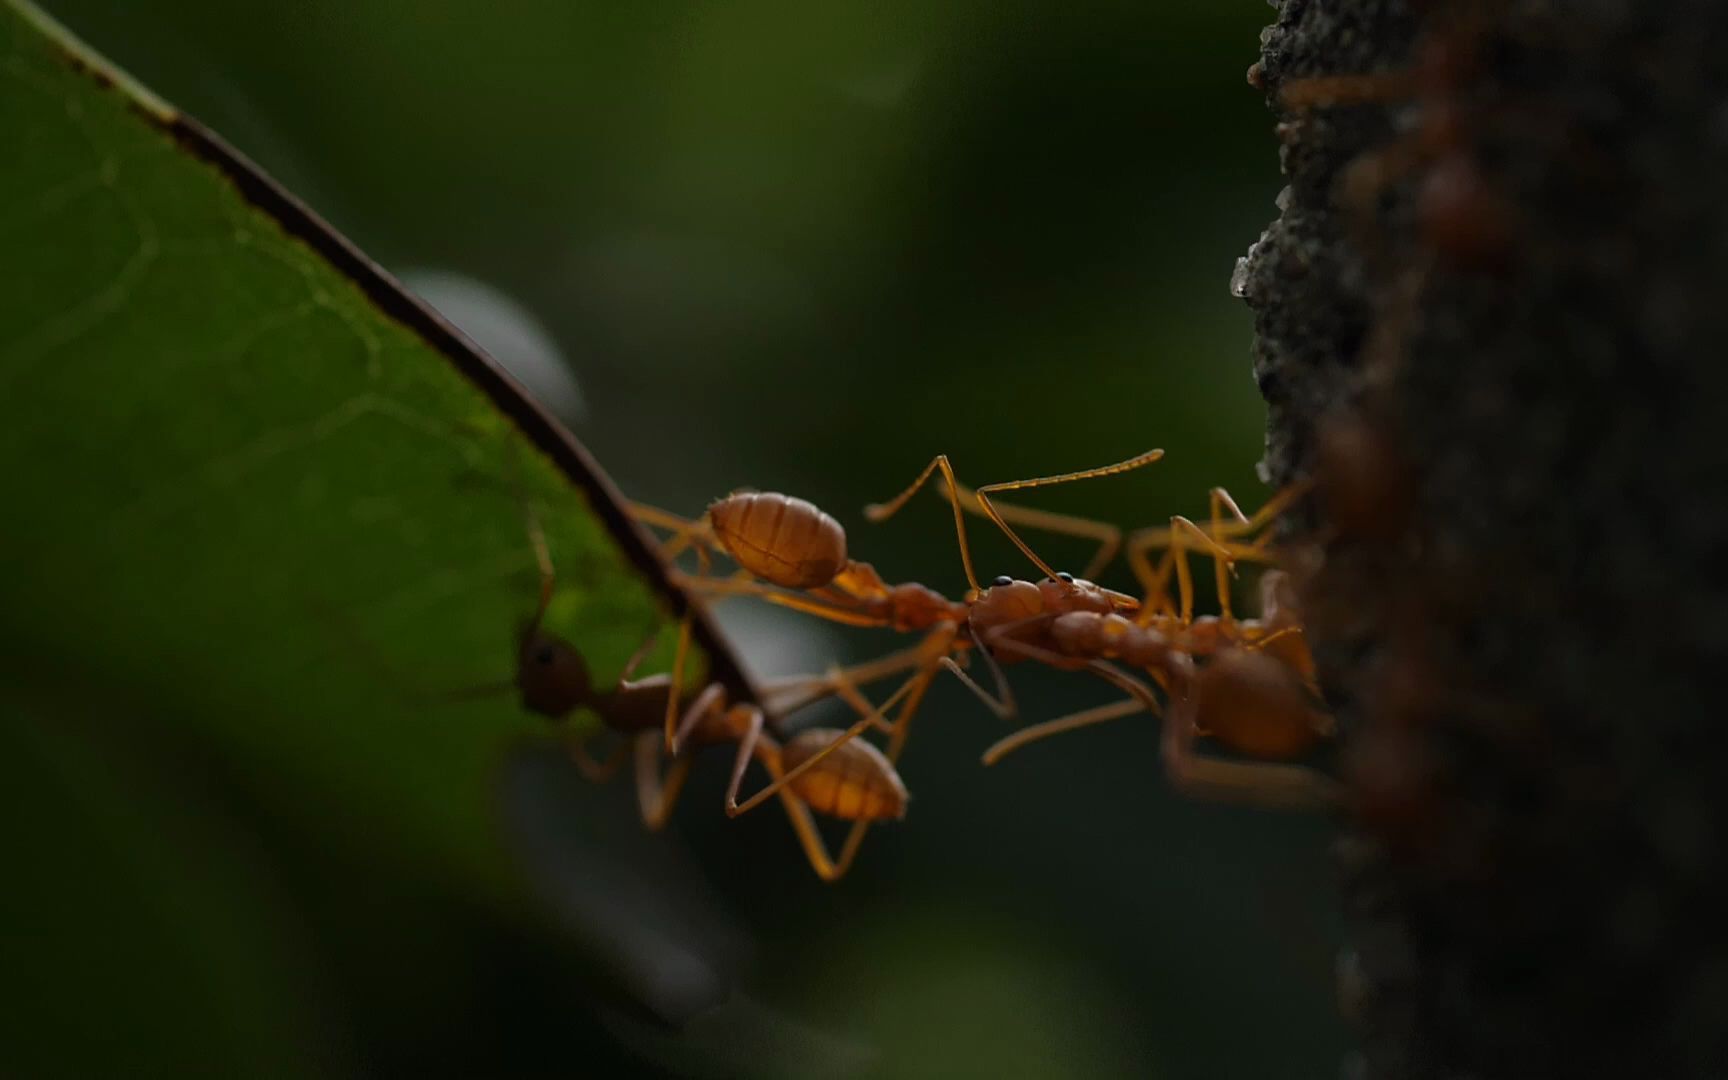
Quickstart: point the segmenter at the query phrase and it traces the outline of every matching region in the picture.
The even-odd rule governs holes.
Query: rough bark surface
[[[1242,264],[1237,286],[1257,314],[1256,374],[1271,411],[1266,466],[1276,484],[1314,477],[1316,497],[1284,526],[1301,556],[1309,631],[1343,729],[1341,769],[1354,795],[1340,850],[1362,1050],[1351,1071],[1372,1077],[1728,1077],[1728,881],[1722,858],[1728,809],[1728,726],[1725,722],[1728,515],[1728,5],[1712,0],[1463,3],[1439,0],[1284,0],[1257,74],[1279,119],[1288,189],[1280,218]],[[1307,76],[1404,71],[1411,85],[1372,100],[1290,107]]]

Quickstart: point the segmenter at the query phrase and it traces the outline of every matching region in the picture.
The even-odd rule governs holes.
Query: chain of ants
[[[908,797],[895,769],[913,720],[934,678],[948,670],[1004,719],[1018,714],[1001,666],[1030,661],[1101,678],[1126,693],[1123,700],[1021,729],[985,751],[987,765],[1041,738],[1144,712],[1163,717],[1160,751],[1172,785],[1187,792],[1284,805],[1330,803],[1339,791],[1330,776],[1292,763],[1330,733],[1294,594],[1314,595],[1312,570],[1296,590],[1271,540],[1270,526],[1316,484],[1288,487],[1250,518],[1223,489],[1213,489],[1207,528],[1182,517],[1128,537],[1125,556],[1145,594],[1138,599],[1091,583],[1124,547],[1120,530],[1103,523],[996,502],[992,495],[1123,473],[1159,459],[1154,451],[1101,469],[967,489],[940,455],[896,499],[866,509],[871,521],[888,519],[938,473],[950,503],[969,591],[955,600],[916,582],[888,584],[869,564],[847,558],[845,530],[809,502],[774,493],[741,492],[718,501],[694,521],[641,505],[632,508],[643,523],[667,529],[666,556],[694,549],[701,572],[676,578],[692,595],[751,596],[835,622],[922,634],[919,644],[870,663],[771,684],[764,699],[774,715],[787,715],[826,696],[839,696],[861,716],[849,729],[807,728],[781,744],[760,706],[730,702],[718,683],[687,696],[679,691],[690,649],[690,623],[683,621],[671,673],[630,681],[639,653],[612,689],[593,688],[577,650],[542,627],[554,580],[544,541],[530,521],[542,577],[541,604],[521,633],[516,685],[528,709],[559,720],[584,705],[626,740],[603,762],[574,742],[570,753],[587,776],[604,780],[633,748],[642,814],[651,829],[664,825],[690,768],[689,748],[718,742],[736,745],[736,757],[724,804],[733,816],[778,797],[813,868],[826,881],[845,875],[872,823],[903,816]],[[1407,69],[1379,74],[1317,76],[1286,81],[1278,100],[1294,117],[1322,108],[1414,103],[1419,121],[1405,136],[1357,158],[1339,179],[1337,200],[1370,256],[1381,193],[1418,172],[1417,224],[1429,255],[1392,279],[1364,353],[1362,404],[1323,423],[1317,437],[1316,482],[1335,532],[1390,547],[1399,542],[1409,482],[1380,406],[1412,329],[1416,304],[1435,259],[1457,267],[1490,267],[1507,251],[1511,217],[1475,168],[1461,95],[1475,63],[1473,15],[1456,15],[1419,38],[1417,57]],[[979,584],[966,538],[966,513],[990,519],[1044,575],[1039,581],[1001,577]],[[1099,550],[1081,578],[1053,570],[1013,529],[1014,524],[1093,539]],[[1260,617],[1237,619],[1230,609],[1230,583],[1237,561],[1275,564],[1262,575]],[[1195,618],[1189,551],[1214,562],[1219,614]],[[829,854],[811,812],[852,823],[838,859]],[[770,784],[740,803],[741,781],[753,760],[769,772]],[[879,707],[858,688],[899,674],[907,677]],[[1197,753],[1199,735],[1255,760],[1224,760]],[[995,678],[993,694],[964,670],[968,655],[978,654]],[[711,574],[709,556],[727,555],[740,569],[728,578]],[[1427,684],[1406,666],[1389,684]],[[888,737],[885,753],[862,738],[872,729]],[[1424,650],[1393,649],[1407,660]]]
[[[1275,562],[1265,527],[1303,491],[1286,491],[1249,518],[1221,488],[1213,491],[1210,529],[1178,516],[1168,529],[1145,529],[1127,539],[1127,559],[1145,588],[1145,602],[1049,567],[1009,523],[1093,538],[1100,545],[1086,572],[1093,577],[1124,548],[1120,530],[1102,523],[995,502],[992,494],[1126,472],[1158,460],[1160,450],[1100,469],[970,489],[958,483],[945,456],[939,456],[893,501],[866,509],[872,521],[890,518],[939,471],[952,512],[969,591],[957,601],[916,582],[889,585],[868,564],[847,558],[845,533],[833,518],[803,500],[773,493],[741,492],[718,501],[693,522],[641,504],[631,508],[639,520],[670,531],[663,550],[669,561],[691,548],[698,559],[698,574],[672,573],[690,595],[747,595],[848,625],[886,627],[923,636],[916,645],[862,665],[772,683],[758,704],[732,701],[722,683],[684,692],[692,629],[688,613],[681,623],[671,671],[636,680],[631,676],[653,641],[644,644],[612,687],[595,686],[580,650],[543,626],[556,583],[551,557],[537,521],[525,504],[527,528],[540,570],[539,604],[520,630],[514,687],[526,709],[558,722],[584,707],[621,739],[605,759],[592,756],[589,736],[568,741],[570,754],[585,776],[603,782],[633,756],[641,815],[651,830],[664,826],[688,775],[695,747],[725,743],[736,749],[724,807],[733,817],[777,797],[814,872],[829,882],[846,874],[873,823],[903,817],[908,797],[895,768],[912,722],[933,680],[950,671],[1003,719],[1018,714],[1001,666],[1030,661],[1099,677],[1127,694],[1123,700],[1018,730],[985,752],[987,765],[1034,740],[1142,712],[1162,715],[1159,693],[1171,704],[1161,743],[1167,774],[1185,792],[1300,806],[1331,800],[1332,781],[1306,766],[1216,759],[1194,752],[1201,734],[1254,758],[1298,757],[1329,732],[1285,576],[1275,569],[1262,575],[1262,617],[1236,619],[1228,591],[1236,562]],[[987,516],[1045,575],[1037,581],[998,577],[985,587],[977,582],[966,534],[966,513]],[[806,728],[782,742],[772,721],[831,695],[845,701],[861,718],[848,729]],[[1190,549],[1214,559],[1220,614],[1195,618]],[[812,813],[851,824],[838,857],[830,852]],[[879,707],[866,700],[859,687],[903,674],[904,681]],[[741,803],[737,796],[752,761],[768,772],[771,783]],[[995,694],[968,676],[965,662],[976,653],[994,675]],[[740,567],[731,577],[712,573],[711,555],[726,555]],[[873,729],[888,736],[885,753],[861,737]],[[1172,575],[1178,583],[1179,603],[1167,595]]]
[[[1127,559],[1145,590],[1144,601],[1088,581],[1124,548],[1121,531],[1103,523],[998,503],[992,495],[1123,473],[1158,460],[1159,450],[1103,468],[969,489],[958,483],[946,456],[938,456],[896,499],[866,509],[871,521],[885,521],[937,475],[951,505],[968,592],[955,600],[917,582],[887,584],[869,564],[848,558],[845,532],[833,518],[805,501],[776,493],[740,492],[718,501],[694,522],[641,504],[632,509],[642,521],[669,531],[663,552],[671,559],[694,548],[704,571],[677,579],[691,595],[750,596],[832,621],[922,635],[918,645],[864,665],[776,683],[764,697],[776,713],[790,713],[828,694],[843,697],[861,717],[848,730],[806,729],[786,745],[768,786],[740,804],[735,797],[747,758],[763,746],[760,722],[738,736],[741,748],[725,803],[729,814],[740,814],[777,795],[853,823],[839,860],[811,859],[819,874],[844,873],[872,822],[903,813],[906,798],[894,770],[920,702],[938,673],[950,671],[1002,718],[1018,714],[1001,667],[1024,661],[1090,674],[1124,691],[1125,699],[1018,730],[983,755],[987,765],[1038,739],[1142,712],[1162,715],[1168,701],[1161,745],[1167,775],[1182,791],[1280,805],[1326,804],[1335,794],[1329,777],[1300,764],[1218,759],[1196,752],[1195,739],[1203,735],[1254,759],[1297,759],[1330,732],[1285,575],[1274,568],[1263,575],[1261,617],[1237,619],[1230,609],[1230,583],[1237,562],[1277,562],[1266,527],[1305,490],[1286,490],[1250,518],[1222,488],[1213,490],[1209,529],[1177,516],[1168,528],[1142,530],[1127,539]],[[1001,577],[979,584],[965,534],[967,513],[989,518],[1045,576],[1036,581]],[[1083,578],[1055,571],[1015,532],[1014,524],[1091,538],[1100,545]],[[681,762],[688,735],[701,729],[700,709],[665,700],[658,750]],[[1191,550],[1214,559],[1220,614],[1196,618],[1188,555]],[[879,708],[862,699],[860,685],[910,672]],[[994,694],[967,675],[964,662],[976,653],[994,676]],[[686,621],[668,680],[677,686],[689,651]],[[728,578],[708,572],[709,554],[727,555],[740,569]],[[887,736],[885,753],[862,737],[872,729]],[[1175,576],[1179,600],[1169,598],[1170,577]]]

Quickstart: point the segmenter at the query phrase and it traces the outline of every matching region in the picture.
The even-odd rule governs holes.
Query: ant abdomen
[[[860,738],[833,745],[847,733],[836,729],[808,728],[789,739],[781,752],[782,766],[788,773],[821,751],[829,751],[822,761],[791,781],[788,786],[798,798],[819,813],[849,821],[873,821],[903,818],[909,795],[895,769],[879,749]]]
[[[786,588],[809,589],[829,584],[847,565],[846,533],[835,519],[806,500],[770,492],[737,492],[710,505],[707,516],[717,541],[739,565],[761,579]]]
[[[1289,666],[1260,651],[1230,648],[1220,652],[1200,669],[1195,681],[1196,725],[1201,732],[1244,754],[1264,758],[1291,758],[1306,752],[1320,739],[1325,725],[1300,677]]]

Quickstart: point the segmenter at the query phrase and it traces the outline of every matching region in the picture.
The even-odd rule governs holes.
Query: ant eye
[[[1000,575],[993,580],[992,585],[996,587],[1004,587],[1013,584],[1013,579],[1007,575]]]
[[[1059,573],[1058,571],[1057,578],[1063,582],[1068,583],[1073,583],[1075,580],[1074,576],[1070,573],[1064,571]]]
[[[556,655],[554,648],[549,644],[543,644],[534,652],[534,659],[536,663],[543,665],[549,665],[554,662]]]

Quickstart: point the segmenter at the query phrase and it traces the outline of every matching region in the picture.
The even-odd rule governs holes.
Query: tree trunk
[[[1361,1028],[1360,1073],[1375,1077],[1728,1077],[1728,877],[1718,864],[1728,800],[1728,728],[1719,691],[1728,663],[1723,557],[1728,556],[1728,273],[1728,5],[1715,0],[1590,0],[1574,3],[1285,0],[1253,78],[1277,113],[1288,187],[1279,218],[1239,267],[1236,287],[1257,314],[1256,376],[1270,407],[1267,468],[1277,484],[1313,478],[1316,495],[1285,523],[1314,648],[1341,725],[1340,770],[1352,794],[1340,850],[1352,960],[1343,966]],[[1311,81],[1372,71],[1378,81]]]

